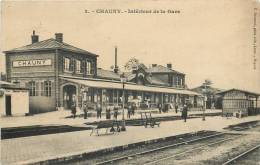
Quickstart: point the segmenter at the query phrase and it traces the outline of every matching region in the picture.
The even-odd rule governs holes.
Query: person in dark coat
[[[129,118],[130,118],[132,109],[132,107],[130,103],[127,108],[127,113],[128,111],[127,116]]]
[[[117,119],[118,113],[118,106],[114,106],[114,119],[118,120]]]
[[[74,101],[72,101],[71,108],[71,112],[73,116],[74,120],[76,116],[76,102]]]
[[[169,108],[169,104],[165,104],[164,108],[165,106],[165,111],[163,112],[168,112]]]
[[[110,111],[110,107],[108,106],[106,109],[106,119],[110,119],[111,117]]]
[[[87,113],[88,115],[88,109],[86,101],[83,105],[84,119],[87,119],[88,118]]]
[[[102,108],[100,104],[97,104],[97,109],[96,107],[97,113],[97,118],[101,118]]]
[[[136,105],[134,104],[133,103],[131,112],[134,117]]]
[[[175,104],[175,112],[178,113],[178,104]]]
[[[159,113],[163,112],[162,111],[162,104],[160,102],[158,105]]]
[[[182,117],[184,120],[185,123],[187,118],[188,112],[188,107],[186,103],[185,102],[182,112]]]

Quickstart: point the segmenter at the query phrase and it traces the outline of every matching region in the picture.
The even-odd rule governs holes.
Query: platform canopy
[[[171,88],[163,87],[148,86],[132,84],[133,83],[125,83],[124,88],[127,90],[139,91],[148,92],[164,93],[177,94],[181,94],[193,96],[197,95],[200,96],[201,94],[188,90]],[[97,80],[93,79],[93,80],[86,79],[82,79],[64,78],[60,78],[62,79],[71,82],[84,85],[88,87],[100,88],[109,89],[122,89],[123,87],[122,83],[120,82],[111,81]]]

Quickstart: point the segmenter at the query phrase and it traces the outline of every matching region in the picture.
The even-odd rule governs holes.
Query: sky
[[[99,55],[98,60],[98,67],[109,69],[114,63],[114,47],[118,46],[118,64],[122,67],[130,58],[134,57],[148,66],[154,63],[166,66],[167,63],[172,63],[173,69],[182,72],[186,74],[186,82],[189,88],[199,86],[206,79],[210,79],[215,87],[223,89],[237,88],[256,92],[260,92],[260,52],[259,47],[260,35],[260,11],[258,7],[256,26],[254,23],[254,8],[256,6],[253,0],[179,0],[172,1],[168,0],[145,0],[143,1],[131,0],[83,1],[53,1],[1,1],[1,52],[6,50],[30,44],[32,31],[35,30],[41,41],[50,38],[54,38],[54,34],[58,32],[63,33],[65,42]],[[160,13],[136,14],[125,12],[129,9],[155,10],[165,10],[166,13]],[[124,13],[97,13],[96,10],[103,10],[105,9],[120,9]],[[253,51],[254,39],[253,28],[255,25],[258,29],[256,34],[257,42],[257,51],[254,56]],[[1,53],[0,62],[0,71],[5,71],[4,57],[4,53]],[[181,12],[173,14],[166,12],[169,10],[176,10]],[[256,69],[254,69],[253,60],[257,58]],[[90,13],[85,13],[86,9]]]

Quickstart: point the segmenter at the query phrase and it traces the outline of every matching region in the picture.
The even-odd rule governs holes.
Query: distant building
[[[260,114],[260,109],[258,103],[258,99],[260,96],[260,94],[253,92],[237,89],[229,89],[231,90],[226,90],[218,93],[216,94],[222,95],[223,99],[223,114],[224,116],[228,115],[232,115],[235,113],[242,113],[240,114],[244,116]]]
[[[206,104],[206,108],[209,109],[214,108],[218,109],[222,109],[222,99],[221,95],[217,94],[218,93],[224,90],[216,88],[213,88],[215,87],[201,85],[201,86],[191,89],[193,91],[201,94],[202,95],[207,97]]]
[[[99,103],[105,106],[109,105],[122,104],[122,84],[121,80],[122,74],[119,70],[117,64],[117,48],[115,54],[115,67],[113,71],[105,70],[97,67],[97,59],[98,55],[63,42],[63,33],[56,33],[55,38],[39,41],[39,36],[33,32],[31,44],[10,50],[5,52],[6,56],[6,62],[7,80],[21,86],[29,88],[30,100],[30,113],[38,113],[52,111],[59,109],[71,109],[72,102],[76,102],[76,106],[80,108],[83,102],[87,102],[95,104]],[[155,66],[148,68],[143,65],[133,72],[124,74],[127,79],[124,87],[126,97],[125,102],[137,97],[141,102],[148,101],[152,105],[156,105],[159,103],[174,103],[183,104],[186,98],[192,99],[201,94],[184,89],[185,79],[185,75],[172,69],[170,64],[168,67],[159,66]]]

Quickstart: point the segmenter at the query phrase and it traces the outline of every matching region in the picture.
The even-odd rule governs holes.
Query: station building
[[[171,63],[165,66],[153,64],[151,68],[141,64],[131,72],[122,73],[118,70],[117,61],[117,48],[115,51],[115,62],[114,71],[106,70],[97,67],[97,61],[98,55],[63,42],[63,33],[56,33],[55,38],[39,41],[39,36],[33,32],[31,44],[10,50],[4,52],[6,56],[6,61],[7,81],[29,88],[30,102],[30,113],[38,113],[52,111],[59,109],[71,109],[72,102],[75,101],[78,108],[80,108],[84,102],[95,104],[99,103],[103,106],[116,105],[122,105],[123,88],[125,92],[125,103],[134,100],[139,100],[140,103],[149,102],[150,107],[156,106],[160,103],[164,104],[168,103],[177,104],[182,104],[187,100],[197,104],[200,94],[189,90],[185,89],[185,74],[179,72],[173,69]],[[122,83],[123,77],[127,82]]]

